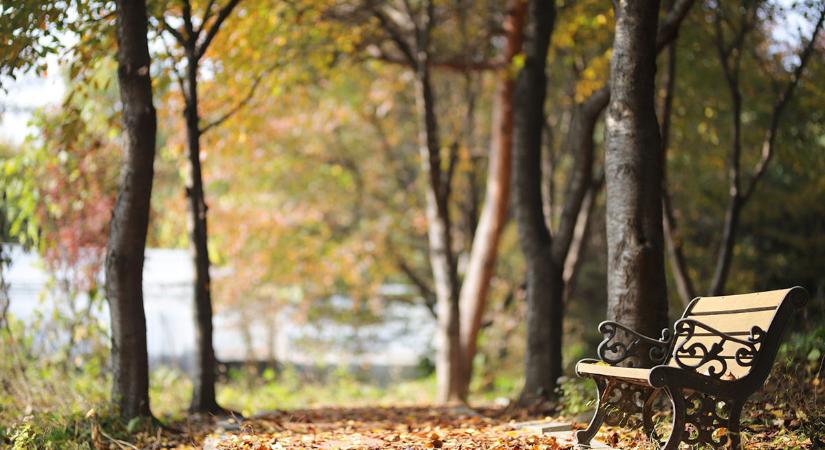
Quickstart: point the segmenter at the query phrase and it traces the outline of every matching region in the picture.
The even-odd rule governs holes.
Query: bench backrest
[[[766,376],[774,360],[780,337],[793,307],[801,305],[806,297],[804,289],[800,288],[786,289],[738,295],[696,298],[689,304],[680,321],[676,322],[674,342],[668,365],[696,370],[701,373],[722,379],[740,379],[757,369]],[[715,332],[722,332],[726,337]]]

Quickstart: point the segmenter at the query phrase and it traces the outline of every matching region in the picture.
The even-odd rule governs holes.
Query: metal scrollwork
[[[755,325],[752,329],[749,336],[745,339],[741,339],[717,330],[697,320],[686,318],[676,322],[674,329],[677,342],[681,342],[676,346],[673,355],[674,359],[680,368],[696,371],[703,368],[709,376],[720,380],[726,373],[728,366],[728,360],[733,360],[739,365],[745,367],[751,367],[765,335],[765,331]],[[696,333],[698,328],[718,339],[708,347],[705,343],[691,339]],[[733,343],[738,346],[733,355],[722,355],[727,342]]]
[[[612,365],[620,363],[631,358],[638,359],[642,357],[646,348],[650,362],[654,364],[661,364],[667,359],[672,337],[669,329],[663,329],[661,339],[657,340],[640,334],[633,330],[618,323],[610,321],[600,323],[599,331],[605,336],[597,351],[600,359]]]
[[[697,445],[705,444],[715,448],[722,448],[727,446],[730,438],[728,429],[731,409],[731,405],[726,401],[718,399],[711,395],[698,392],[693,392],[685,398],[686,409],[685,418],[685,432],[682,441],[692,447]]]
[[[637,427],[641,424],[640,420],[644,405],[651,392],[651,389],[643,386],[626,383],[617,383],[610,385],[607,399],[604,406],[606,412],[605,423],[612,426],[620,426]]]

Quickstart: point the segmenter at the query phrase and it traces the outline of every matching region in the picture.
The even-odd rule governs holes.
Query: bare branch
[[[199,38],[201,32],[205,29],[206,25],[212,16],[212,9],[216,0],[209,0],[204,12],[200,26],[196,31],[196,38]]]
[[[386,13],[379,8],[372,9],[373,14],[379,21],[384,30],[388,33],[391,39],[407,60],[407,64],[414,68],[417,60],[411,45],[406,41],[400,28],[397,23],[392,20]]]
[[[220,29],[223,23],[241,0],[230,0],[224,7],[220,9],[216,18],[212,25],[210,26],[204,39],[196,48],[196,59],[200,59],[205,53],[209,46]]]
[[[792,76],[781,95],[777,100],[773,108],[770,125],[762,144],[761,157],[754,169],[753,175],[749,183],[742,196],[743,203],[749,199],[755,189],[756,185],[763,176],[774,153],[774,144],[779,125],[780,119],[785,107],[791,98],[801,78],[807,63],[814,50],[817,38],[822,28],[825,21],[825,8],[821,11],[810,40],[803,49],[799,57],[800,61],[799,65],[794,69]]]
[[[396,264],[401,271],[409,280],[409,281],[415,285],[424,301],[425,305],[435,319],[436,313],[435,309],[436,299],[435,291],[425,279],[419,275],[395,249],[392,245],[388,243],[389,251],[392,254]]]
[[[258,87],[265,76],[281,65],[280,61],[273,64],[262,71],[255,77],[246,95],[231,108],[219,117],[203,126],[200,130],[200,133],[203,134],[215,127],[220,125],[240,110],[244,108],[252,99]]]
[[[415,35],[417,38],[420,36],[421,30],[418,25],[416,18],[417,14],[412,7],[410,0],[403,0],[403,4],[406,12],[409,17],[412,24]]]
[[[163,27],[169,34],[173,36],[178,43],[182,46],[186,46],[186,40],[181,32],[173,27],[163,18],[161,18]]]
[[[593,179],[593,180],[582,204],[576,224],[575,233],[570,249],[564,262],[563,281],[564,279],[564,297],[565,301],[569,300],[572,291],[575,286],[576,279],[583,261],[586,250],[592,224],[593,213],[596,203],[596,199],[604,184],[605,176],[603,171]]]
[[[446,203],[451,193],[453,180],[456,167],[457,167],[459,142],[455,140],[449,149],[449,154],[448,165],[444,173],[444,177],[441,178],[440,194]]]
[[[673,6],[668,12],[660,24],[656,39],[657,51],[660,51],[677,37],[681,23],[687,15],[695,0],[676,0]]]
[[[184,99],[185,104],[189,105],[189,99],[185,87],[185,83],[182,75],[175,64],[176,60],[166,40],[161,36],[161,41],[163,44],[166,51],[169,56],[171,63],[171,72],[174,78],[178,84],[182,95]]]
[[[451,70],[461,72],[483,71],[503,69],[506,65],[502,59],[495,59],[484,61],[476,61],[464,59],[459,57],[452,59],[445,59],[431,60],[429,64],[432,68]],[[374,56],[378,59],[385,62],[407,66],[410,63],[408,59],[404,59],[391,55],[379,50]]]

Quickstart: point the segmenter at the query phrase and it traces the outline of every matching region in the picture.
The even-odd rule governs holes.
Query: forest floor
[[[581,428],[590,417],[595,391],[592,380],[568,378],[562,381],[558,408],[507,409],[499,405],[518,395],[519,384],[502,379],[493,384],[498,390],[477,390],[470,403],[477,408],[428,406],[435,397],[435,382],[432,376],[382,387],[363,382],[342,371],[322,380],[306,379],[294,371],[254,373],[229,373],[219,385],[218,403],[241,412],[246,419],[221,419],[186,414],[192,385],[183,372],[159,368],[152,373],[152,409],[164,427],[155,427],[152,422],[136,419],[127,422],[119,418],[109,402],[110,389],[101,365],[84,365],[85,370],[65,371],[64,366],[34,359],[22,366],[25,370],[10,370],[9,359],[0,357],[0,448],[89,450],[174,449],[250,450],[255,449],[420,449],[431,448],[476,449],[570,449],[557,433],[542,434],[542,426],[525,426],[526,422],[539,421],[570,424],[569,428]],[[815,332],[791,338],[781,351],[768,382],[746,403],[742,423],[745,449],[825,449],[825,326]],[[604,427],[596,438],[616,449],[656,448],[638,429]],[[656,421],[662,425],[659,434],[664,436],[669,419],[665,414]],[[667,412],[667,404],[656,409]]]
[[[558,438],[562,433],[550,433],[536,422],[558,425],[571,420],[548,417],[522,410],[515,411],[499,408],[483,408],[472,410],[465,408],[412,406],[408,407],[331,407],[263,413],[242,421],[189,418],[178,425],[187,431],[181,435],[167,434],[147,435],[135,442],[142,448],[205,448],[211,450],[314,449],[545,449],[552,450],[573,448],[569,440]],[[778,408],[772,404],[759,402],[748,409],[745,413],[743,438],[747,449],[817,449],[806,436],[796,410]],[[615,427],[604,427],[596,439],[612,448],[656,448],[640,431]],[[571,424],[574,429],[584,427],[581,416]]]

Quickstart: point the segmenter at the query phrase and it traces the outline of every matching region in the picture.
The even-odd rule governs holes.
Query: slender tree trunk
[[[567,305],[573,291],[586,252],[593,220],[593,214],[597,202],[597,198],[604,184],[604,179],[603,175],[592,182],[591,186],[583,200],[577,221],[574,236],[568,253],[565,259],[563,276],[564,288],[564,303]]]
[[[498,84],[494,105],[492,139],[490,151],[486,193],[484,204],[472,243],[470,256],[460,293],[461,331],[463,362],[463,377],[460,395],[466,400],[473,369],[473,360],[476,354],[477,340],[486,304],[490,282],[495,270],[499,241],[506,222],[512,172],[513,100],[514,81],[509,70],[502,70]],[[523,26],[527,3],[522,0],[516,0],[512,5],[505,27],[507,31],[507,41],[505,51],[505,61],[511,61],[513,57],[521,51],[523,36]]]
[[[697,295],[687,267],[681,240],[678,235],[678,226],[668,187],[667,166],[667,154],[669,147],[673,98],[675,94],[676,72],[676,39],[667,46],[667,65],[663,83],[664,89],[659,111],[662,148],[662,173],[663,185],[662,189],[663,215],[663,229],[666,242],[667,254],[671,270],[679,296],[685,306]]]
[[[461,399],[460,392],[462,365],[459,320],[459,285],[455,259],[452,248],[452,233],[448,207],[449,183],[441,169],[441,161],[437,119],[435,115],[435,103],[428,64],[424,61],[419,63],[416,72],[415,91],[419,125],[418,140],[423,172],[427,178],[426,203],[430,262],[433,274],[438,324],[438,347],[436,361],[437,401],[442,403]]]
[[[659,1],[641,2],[626,0],[616,0],[614,4],[617,18],[611,66],[611,94],[606,125],[606,149],[605,168],[607,196],[608,292],[608,318],[621,322],[647,335],[654,336],[667,324],[667,294],[664,267],[664,248],[662,224],[662,173],[661,142],[655,108],[656,37],[659,8]]]
[[[791,77],[774,103],[770,120],[770,126],[762,143],[761,157],[755,167],[749,182],[743,186],[741,182],[742,126],[743,100],[740,85],[740,62],[744,49],[746,34],[758,25],[759,8],[753,7],[738,10],[743,14],[740,27],[730,44],[724,42],[722,27],[723,20],[717,8],[714,24],[716,29],[715,42],[723,72],[730,92],[732,105],[732,138],[729,165],[729,194],[723,229],[723,235],[710,288],[710,295],[721,295],[724,291],[732,262],[741,210],[751,197],[758,183],[764,174],[774,152],[774,144],[781,116],[785,107],[792,96],[802,76],[807,62],[812,54],[820,31],[825,23],[825,8],[821,8],[810,39],[804,46],[799,56],[799,63],[793,71]]]
[[[555,5],[553,1],[541,0],[530,0],[525,37],[525,63],[518,76],[515,93],[514,124],[514,203],[520,244],[526,260],[527,270],[527,342],[525,360],[525,382],[520,401],[525,402],[553,395],[557,378],[561,375],[561,332],[563,264],[556,264],[552,255],[552,239],[543,214],[541,160],[542,138],[544,119],[544,104],[546,93],[546,60],[555,17]]]
[[[199,123],[197,79],[198,62],[193,49],[187,49],[188,68],[187,73],[187,102],[184,113],[185,118],[191,175],[190,184],[187,188],[190,213],[190,242],[195,268],[194,292],[196,343],[196,354],[195,375],[193,381],[193,394],[190,408],[191,412],[221,413],[225,411],[217,404],[215,387],[216,379],[216,362],[213,343],[213,327],[212,320],[213,312],[211,296],[210,263],[208,245],[207,214],[200,157],[200,144],[201,132]]]
[[[112,396],[123,417],[151,416],[149,397],[148,357],[142,281],[145,247],[149,221],[156,133],[156,113],[153,105],[147,32],[147,17],[145,1],[118,0],[117,4],[118,76],[120,94],[123,107],[123,139],[125,152],[117,199],[110,224],[105,267],[106,278],[105,287],[110,308],[113,375]]]

